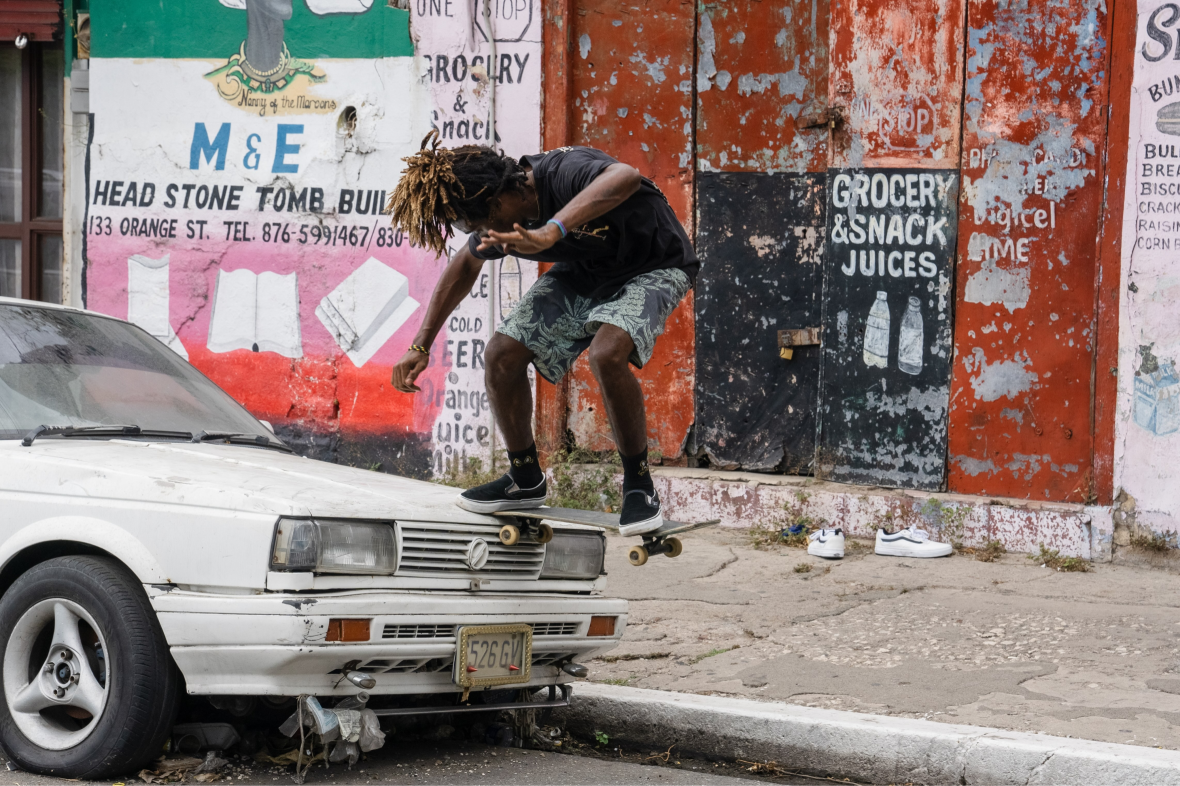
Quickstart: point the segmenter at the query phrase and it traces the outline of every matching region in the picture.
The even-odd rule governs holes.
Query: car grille
[[[388,624],[383,627],[382,639],[416,639],[453,638],[455,634],[455,625],[409,624]]]
[[[383,627],[382,639],[423,639],[454,638],[456,633],[456,626],[444,624],[388,624]],[[527,623],[533,628],[534,636],[562,636],[575,635],[579,627],[578,621],[570,622],[543,622]]]
[[[533,629],[534,636],[576,635],[579,624],[576,622],[541,622],[539,623],[529,623]]]
[[[399,524],[402,544],[397,573],[401,575],[456,575],[503,579],[537,579],[544,559],[544,545],[535,543],[519,543],[513,546],[506,546],[499,541],[497,531],[485,526],[454,524],[415,523]],[[478,537],[487,542],[489,552],[486,564],[476,572],[466,564],[467,549],[472,540]]]

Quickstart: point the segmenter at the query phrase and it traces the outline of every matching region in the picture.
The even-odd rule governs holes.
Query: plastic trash
[[[294,737],[300,731],[300,718],[302,717],[303,726],[320,736],[325,743],[339,738],[340,728],[339,719],[335,713],[324,709],[314,696],[302,696],[296,710],[279,728],[280,733],[288,737]]]
[[[385,744],[386,735],[381,729],[379,719],[371,709],[363,709],[361,713],[361,729],[359,737],[359,746],[361,751],[368,752],[381,748]]]

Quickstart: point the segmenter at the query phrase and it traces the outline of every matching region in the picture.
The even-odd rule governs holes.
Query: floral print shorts
[[[691,281],[686,273],[678,269],[662,269],[642,274],[626,283],[622,289],[608,299],[594,299],[578,295],[564,281],[548,273],[541,276],[498,327],[497,331],[524,344],[534,353],[534,367],[547,380],[555,384],[566,374],[580,354],[588,347],[601,324],[615,325],[628,333],[636,346],[628,360],[640,369],[651,358],[656,339],[663,333],[667,318],[691,288]]]

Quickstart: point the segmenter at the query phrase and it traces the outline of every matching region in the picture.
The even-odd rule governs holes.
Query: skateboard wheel
[[[628,552],[628,558],[631,564],[635,566],[642,566],[648,561],[648,554],[647,549],[643,546],[632,546]]]
[[[542,545],[551,541],[554,533],[550,524],[542,523],[538,525],[536,533],[536,541]]]
[[[678,538],[672,537],[665,540],[666,545],[670,547],[669,551],[665,552],[667,557],[672,558],[680,556],[683,551],[683,544]]]
[[[499,534],[500,541],[505,545],[514,545],[519,541],[520,535],[519,528],[514,525],[508,524],[501,527]]]

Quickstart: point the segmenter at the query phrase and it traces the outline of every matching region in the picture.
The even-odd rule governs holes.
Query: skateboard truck
[[[553,530],[550,524],[522,518],[516,518],[514,524],[506,524],[501,527],[499,533],[500,542],[508,546],[516,545],[523,536],[540,544],[548,543],[553,537]]]
[[[680,556],[683,550],[683,545],[679,538],[658,536],[654,537],[643,536],[643,544],[631,547],[628,552],[628,561],[635,566],[643,566],[651,555],[666,554],[670,559]]]

